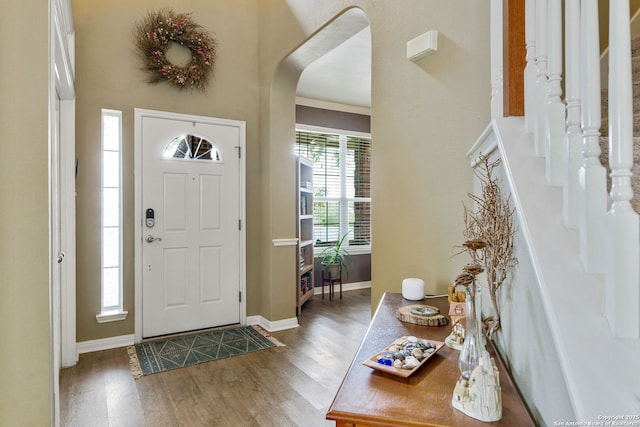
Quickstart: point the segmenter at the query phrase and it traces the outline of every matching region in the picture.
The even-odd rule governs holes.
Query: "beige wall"
[[[402,7],[391,1],[323,1],[321,6],[314,2],[272,0],[260,2],[261,28],[288,28],[287,32],[273,32],[261,38],[261,148],[268,142],[268,153],[285,154],[293,118],[275,113],[292,101],[291,87],[270,85],[274,78],[292,71],[279,66],[279,61],[325,23],[348,6],[358,5],[370,19],[373,43],[372,62],[372,134],[374,151],[372,212],[373,230],[372,279],[374,308],[383,291],[400,291],[402,278],[416,276],[425,278],[430,292],[443,292],[464,260],[450,259],[453,246],[462,242],[462,203],[470,186],[471,178],[465,152],[489,122],[489,9],[485,3],[458,1],[445,2],[417,0],[403,2]],[[416,64],[406,60],[406,41],[430,29],[440,30],[439,52]],[[263,218],[280,218],[284,208],[294,210],[293,194],[275,204],[276,195],[267,193],[266,187],[263,193]],[[262,172],[274,182],[293,179],[288,169],[267,170],[275,162],[265,152],[261,158]],[[264,257],[263,261],[270,270],[272,283],[275,287],[285,279],[275,271],[276,263]],[[273,226],[270,235],[266,222],[262,230],[266,237],[280,237]],[[275,252],[265,239],[261,244],[265,251]],[[293,233],[293,228],[278,232]]]
[[[257,241],[259,216],[257,207],[259,176],[257,172],[258,92],[257,84],[258,62],[257,41],[258,33],[256,0],[228,0],[212,2],[204,0],[170,2],[176,12],[192,12],[195,21],[213,32],[218,43],[218,54],[213,81],[204,93],[178,90],[165,84],[151,85],[144,82],[146,76],[140,69],[141,62],[135,55],[132,33],[135,23],[146,16],[147,10],[154,10],[162,6],[153,0],[96,2],[92,0],[72,0],[72,6],[76,31],[77,155],[79,162],[77,209],[77,340],[82,341],[134,333],[134,140],[134,107],[247,121],[247,242]],[[100,108],[123,110],[124,239],[124,307],[130,312],[126,321],[98,325],[95,318],[100,310]],[[255,244],[247,245],[248,271],[248,312],[256,314],[258,273],[256,266],[258,256]]]
[[[272,239],[295,236],[294,202],[294,182],[293,135],[295,87],[301,67],[283,60],[312,34],[351,5],[361,6],[371,23],[373,43],[372,134],[374,139],[373,250],[373,304],[385,290],[399,291],[402,278],[412,276],[425,277],[431,292],[443,292],[463,260],[450,260],[451,248],[462,240],[462,202],[472,180],[464,153],[489,122],[489,9],[483,2],[407,0],[400,8],[394,1],[298,0],[173,1],[172,6],[178,11],[191,11],[195,20],[213,31],[220,45],[214,80],[205,93],[180,92],[168,86],[146,84],[133,46],[132,31],[135,22],[157,6],[153,0],[97,2],[89,0],[72,0],[77,44],[77,153],[79,164],[77,208],[78,244],[77,296],[78,342],[133,333],[134,306],[133,223],[133,109],[137,107],[243,120],[247,121],[247,314],[260,315],[272,321],[295,317],[295,248],[272,246]],[[100,305],[100,134],[100,108],[120,109],[124,112],[125,308],[130,314],[126,321],[100,325],[94,320]],[[417,64],[405,60],[405,42],[431,28],[441,32],[439,53]],[[470,13],[459,14],[460,7]]]
[[[138,107],[243,120],[247,121],[247,258],[248,312],[277,320],[295,315],[293,288],[295,258],[294,249],[273,249],[271,238],[293,236],[294,194],[278,189],[293,188],[292,139],[278,137],[293,134],[293,97],[298,70],[279,67],[280,61],[325,23],[350,5],[361,6],[371,22],[373,41],[373,80],[372,131],[375,148],[373,210],[374,241],[373,268],[374,303],[384,290],[398,291],[402,277],[419,276],[428,280],[430,291],[442,291],[462,261],[450,260],[451,247],[461,241],[461,205],[471,181],[464,153],[489,120],[488,8],[483,2],[405,0],[400,8],[395,1],[230,0],[214,2],[202,0],[177,0],[171,3],[177,10],[193,12],[196,20],[214,31],[220,44],[215,80],[205,93],[179,92],[165,85],[147,86],[132,47],[133,23],[159,4],[151,0],[98,2],[89,0],[72,0],[77,46],[77,119],[76,136],[79,171],[77,182],[77,339],[81,341],[133,333],[133,108]],[[0,334],[5,344],[0,351],[0,414],[8,424],[48,425],[50,410],[50,379],[48,279],[47,158],[47,10],[41,1],[0,2],[0,46],[3,59],[0,65],[2,99],[0,117],[6,149],[0,161]],[[120,109],[124,112],[125,308],[131,312],[128,321],[99,325],[94,321],[100,305],[100,198],[100,108]],[[415,65],[404,58],[405,41],[431,28],[441,31],[440,52]]]
[[[489,10],[487,3],[459,0],[446,2],[418,0],[396,12],[390,3],[378,5],[373,37],[379,55],[374,54],[373,110],[372,131],[374,138],[374,248],[372,260],[375,299],[386,290],[400,291],[402,277],[420,277],[426,280],[428,292],[443,293],[466,261],[462,256],[452,260],[453,246],[462,243],[463,215],[461,201],[467,201],[472,179],[465,153],[489,122],[490,81],[489,34]],[[439,52],[417,64],[405,60],[405,42],[429,29],[440,30]]]
[[[19,2],[0,2],[0,94],[0,128],[2,132],[3,154],[0,158],[0,338],[0,425],[37,426],[48,425],[50,420],[51,367],[49,305],[48,140],[48,19],[46,1],[24,0]]]

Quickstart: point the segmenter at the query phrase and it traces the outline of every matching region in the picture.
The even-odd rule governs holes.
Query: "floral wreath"
[[[191,14],[177,13],[170,9],[163,9],[156,12],[149,12],[147,17],[143,21],[136,24],[135,30],[137,51],[143,61],[144,69],[150,73],[148,83],[156,83],[165,81],[180,89],[193,88],[203,91],[208,83],[215,62],[216,42],[201,26],[193,22],[190,17]],[[191,60],[184,66],[179,66],[172,63],[165,56],[171,42],[175,42],[189,49],[191,53]]]

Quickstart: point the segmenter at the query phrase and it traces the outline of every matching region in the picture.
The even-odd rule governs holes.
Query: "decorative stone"
[[[425,349],[435,349],[436,347],[433,343],[427,340],[423,339],[421,342],[422,348]]]
[[[440,310],[435,307],[424,305],[426,306],[414,306],[408,311],[412,314],[416,316],[423,316],[427,317],[434,316],[440,314]]]
[[[402,366],[403,369],[413,369],[418,366],[420,362],[416,357],[412,356],[408,356],[405,360]]]
[[[393,345],[388,348],[388,350],[389,352],[396,353],[400,351],[401,351],[401,347],[398,345]]]
[[[389,359],[393,359],[393,352],[388,350],[380,353],[380,357]]]
[[[378,363],[388,366],[392,366],[393,364],[393,360],[389,358],[384,357],[380,357],[377,359]]]

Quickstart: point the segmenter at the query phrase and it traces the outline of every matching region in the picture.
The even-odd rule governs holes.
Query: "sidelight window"
[[[102,211],[101,220],[102,232],[101,259],[102,269],[101,292],[101,312],[97,317],[98,322],[121,320],[127,315],[123,310],[122,273],[122,174],[121,170],[122,162],[122,115],[121,111],[102,109],[102,116]]]

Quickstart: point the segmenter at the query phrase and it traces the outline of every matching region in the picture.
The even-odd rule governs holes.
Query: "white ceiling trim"
[[[315,99],[308,98],[297,96],[296,99],[296,105],[306,106],[315,108],[331,110],[364,115],[371,116],[371,108],[344,104],[334,102]]]

